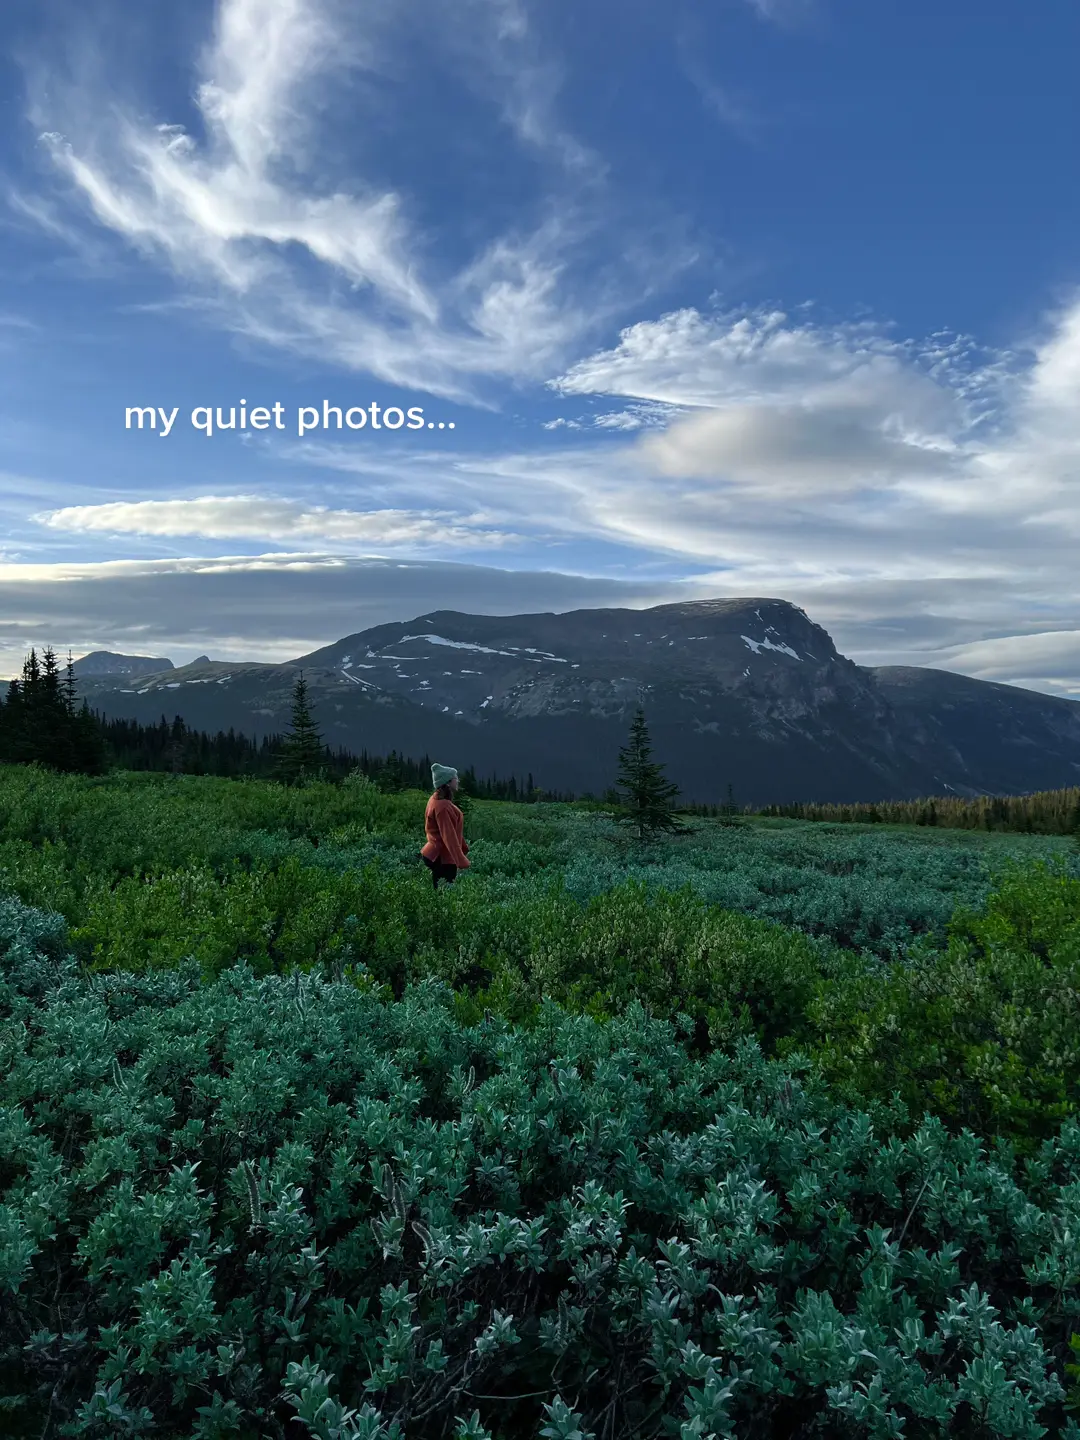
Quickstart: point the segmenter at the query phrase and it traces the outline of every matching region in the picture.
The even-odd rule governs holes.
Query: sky
[[[0,676],[16,674],[29,647],[281,662],[368,626],[445,609],[502,614],[738,596],[789,599],[862,665],[919,664],[1080,699],[1080,86],[1080,8],[1061,0],[714,0],[184,0],[9,0],[0,11]]]

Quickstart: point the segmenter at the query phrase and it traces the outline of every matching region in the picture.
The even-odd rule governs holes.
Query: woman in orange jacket
[[[427,804],[424,818],[426,841],[420,853],[432,875],[433,887],[437,889],[440,878],[452,884],[458,870],[471,867],[467,856],[469,848],[463,837],[463,813],[452,799],[460,784],[457,769],[435,763],[431,768],[434,791]]]

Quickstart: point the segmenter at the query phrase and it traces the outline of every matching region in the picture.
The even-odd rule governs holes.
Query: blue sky
[[[1080,291],[1080,203],[1075,176],[1080,12],[1073,4],[902,0],[543,0],[222,0],[150,7],[135,0],[8,0],[0,25],[0,670],[13,674],[30,644],[228,659],[285,659],[363,627],[441,607],[497,613],[733,595],[776,596],[802,606],[860,663],[929,665],[1080,697]],[[348,409],[422,411],[422,428],[297,429],[301,406]],[[281,405],[284,428],[201,434],[193,409]],[[129,406],[177,412],[169,435],[124,425]]]

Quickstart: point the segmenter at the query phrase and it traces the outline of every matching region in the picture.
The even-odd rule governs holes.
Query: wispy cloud
[[[557,101],[564,79],[561,65],[543,50],[522,0],[467,0],[453,8],[437,0],[429,0],[425,8],[426,24],[438,32],[440,46],[458,57],[462,75],[486,96],[494,87],[503,120],[526,146],[558,162],[578,184],[601,181],[607,170],[603,160],[568,131],[559,119]]]
[[[747,0],[747,4],[763,20],[781,24],[788,23],[803,17],[810,12],[814,0]]]
[[[701,36],[697,27],[684,27],[677,33],[676,52],[680,67],[698,94],[707,113],[745,140],[756,143],[762,138],[764,127],[763,116],[727,84],[722,83],[703,61],[701,53]]]
[[[366,544],[413,549],[427,545],[488,548],[501,546],[518,537],[471,522],[472,517],[437,511],[417,512],[400,509],[359,511],[310,505],[304,502],[253,495],[233,495],[150,501],[118,502],[65,507],[30,517],[53,529],[75,532],[229,540],[308,540],[326,544]]]
[[[369,373],[382,380],[456,399],[477,399],[485,381],[543,378],[621,302],[617,285],[575,284],[568,270],[600,213],[581,197],[602,181],[602,165],[557,122],[558,79],[514,0],[473,0],[453,15],[418,1],[399,16],[429,21],[460,65],[459,82],[486,86],[520,143],[556,158],[558,175],[535,199],[545,212],[538,224],[488,236],[457,275],[442,275],[430,265],[429,245],[409,197],[383,180],[337,184],[321,158],[320,103],[344,71],[369,77],[390,61],[396,9],[372,5],[359,10],[331,0],[220,0],[214,34],[199,62],[194,97],[199,126],[186,129],[163,116],[152,124],[124,96],[122,76],[107,94],[104,55],[65,85],[43,58],[31,112],[54,163],[93,220],[153,261],[164,263],[211,320],[251,339]],[[77,232],[76,219],[48,196],[20,196],[14,202],[60,239]],[[379,113],[377,92],[360,85],[350,91],[361,113],[349,117],[360,130]]]
[[[621,410],[601,412],[592,416],[592,424],[600,429],[620,431],[649,430],[665,430],[677,417],[686,412],[680,407],[653,401],[635,401]]]

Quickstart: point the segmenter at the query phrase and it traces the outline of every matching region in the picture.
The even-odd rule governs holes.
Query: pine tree
[[[73,728],[67,712],[66,699],[62,686],[59,668],[53,648],[49,645],[43,650],[40,680],[37,744],[42,761],[63,772],[70,772],[74,767],[74,743]]]
[[[21,688],[20,724],[21,728],[20,747],[27,762],[42,761],[43,757],[37,738],[41,732],[41,674],[36,649],[32,647],[23,664]]]
[[[9,682],[6,699],[0,719],[0,758],[11,763],[25,762],[30,758],[24,719],[24,697],[21,681],[14,678]]]
[[[661,832],[672,834],[685,833],[690,828],[677,818],[672,803],[679,792],[677,786],[664,777],[662,766],[651,759],[652,752],[643,709],[639,705],[631,726],[629,744],[620,750],[617,790],[623,792],[627,800],[626,809],[617,819],[637,830],[637,840],[643,841]]]
[[[101,717],[91,712],[85,699],[74,718],[73,737],[73,765],[78,772],[90,775],[101,775],[108,769],[109,759]]]
[[[405,788],[405,778],[401,762],[395,750],[391,750],[379,769],[376,782],[382,790],[388,793],[397,793]]]
[[[63,700],[65,709],[69,717],[73,717],[76,713],[76,699],[75,680],[72,655],[69,649],[63,688]]]
[[[185,751],[185,738],[186,728],[181,716],[176,715],[168,733],[169,737],[165,750],[165,757],[171,774],[177,778],[184,773]],[[163,727],[167,725],[164,714],[161,721]]]
[[[15,763],[36,763],[61,772],[81,771],[98,775],[105,767],[106,752],[102,728],[85,704],[76,712],[72,664],[69,656],[67,679],[63,681],[53,648],[47,645],[39,662],[36,650],[32,649],[24,662],[21,679],[9,682],[6,701],[0,709],[0,759]]]
[[[275,775],[285,783],[301,785],[324,775],[326,748],[311,713],[307,692],[307,685],[301,670],[295,683],[290,730],[284,738],[275,769]]]

